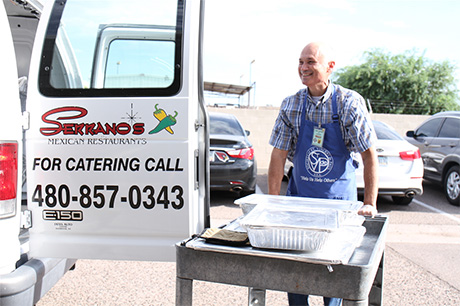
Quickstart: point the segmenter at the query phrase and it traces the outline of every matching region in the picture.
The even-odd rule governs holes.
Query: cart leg
[[[371,290],[369,294],[369,301],[370,305],[382,306],[383,302],[383,285],[384,263],[384,254],[382,254],[382,256],[373,284]]]
[[[248,305],[251,306],[265,306],[265,295],[266,291],[263,289],[261,289],[249,288],[249,292],[248,296],[249,298]]]
[[[359,306],[363,305],[367,306],[370,305],[375,306],[379,306],[383,305],[383,285],[384,263],[384,253],[382,256],[375,278],[372,286],[367,300],[361,301],[357,301],[343,300],[342,306]]]
[[[185,279],[177,277],[176,280],[176,305],[187,306],[192,306],[193,292],[193,280],[189,279]]]

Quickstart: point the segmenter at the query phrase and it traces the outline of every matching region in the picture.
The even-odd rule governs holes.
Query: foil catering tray
[[[335,216],[337,224],[333,227],[346,226],[344,225],[358,226],[363,224],[365,217],[358,215],[358,211],[364,204],[360,201],[339,200],[301,197],[281,196],[258,194],[254,194],[235,200],[234,203],[240,206],[245,216],[249,214],[256,206],[263,206],[270,209],[277,208],[281,210],[300,211],[316,211],[320,210],[326,213],[333,210],[336,211]]]
[[[250,244],[254,247],[268,249],[274,249],[298,251],[311,252],[323,251],[329,249],[337,251],[335,246],[340,245],[347,247],[351,243],[353,248],[359,245],[365,233],[365,228],[362,226],[348,226],[334,230],[318,229],[299,229],[276,227],[247,226],[247,228]]]
[[[361,216],[356,215],[358,222],[354,222],[353,226],[347,225],[351,222],[343,222],[343,211],[337,209],[287,205],[271,204],[258,205],[254,208],[245,216],[240,221],[241,226],[247,231],[250,243],[253,247],[275,249],[306,251],[317,251],[322,250],[327,244],[346,243],[348,242],[353,243],[362,238],[365,232],[365,228],[361,226],[364,220]]]

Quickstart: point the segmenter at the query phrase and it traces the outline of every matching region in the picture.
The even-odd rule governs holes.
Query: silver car
[[[441,183],[447,199],[453,205],[460,206],[460,112],[444,112],[436,114],[431,117],[414,130],[406,132],[406,139],[411,143],[419,148],[420,150],[424,165],[424,178]]]

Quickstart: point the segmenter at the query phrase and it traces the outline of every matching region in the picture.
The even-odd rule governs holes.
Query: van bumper
[[[37,259],[33,258],[24,263],[11,273],[0,276],[0,305],[5,306],[21,305],[28,306],[34,306],[59,280],[68,270],[74,267],[76,260],[72,259],[40,258]]]

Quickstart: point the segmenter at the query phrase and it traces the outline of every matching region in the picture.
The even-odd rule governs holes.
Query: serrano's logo
[[[85,117],[88,113],[87,109],[80,107],[61,107],[48,111],[42,115],[42,121],[51,126],[40,128],[40,132],[45,136],[53,136],[61,133],[65,135],[128,135],[126,134],[140,135],[144,133],[144,123],[138,123],[130,124],[125,122],[115,123],[88,122],[80,123],[73,123],[68,121],[79,119]]]
[[[330,152],[324,148],[313,146],[306,152],[305,162],[305,166],[308,173],[314,177],[320,178],[326,176],[332,169],[334,161]]]

